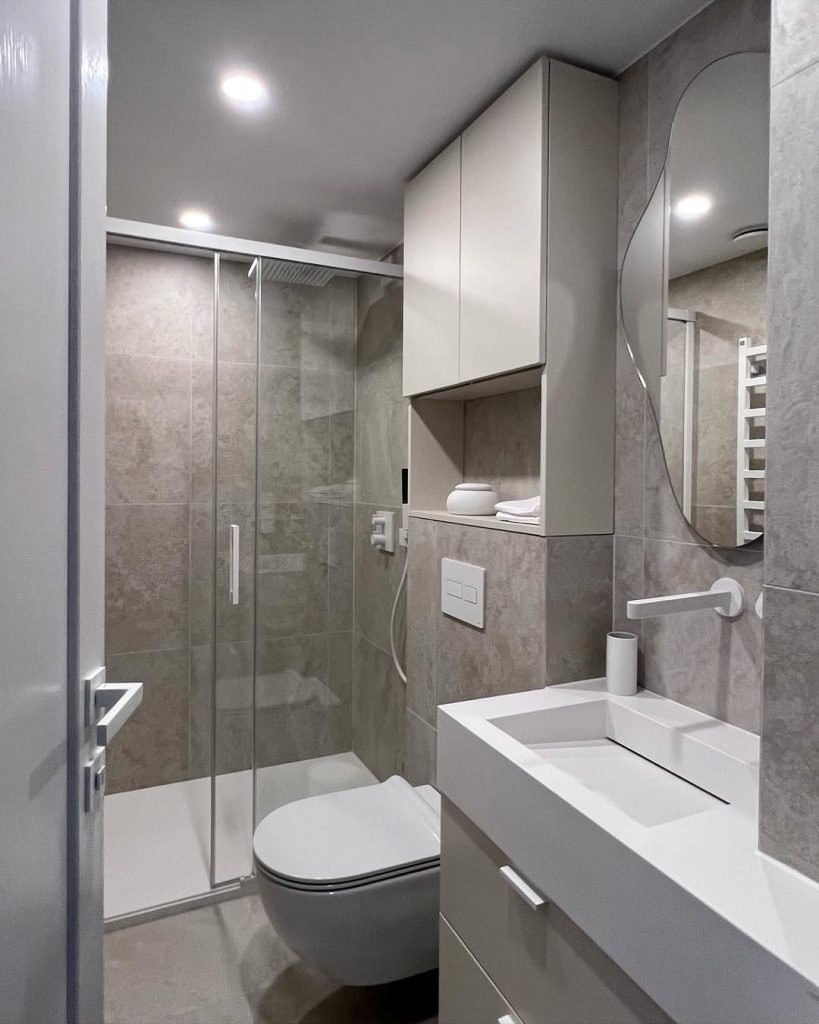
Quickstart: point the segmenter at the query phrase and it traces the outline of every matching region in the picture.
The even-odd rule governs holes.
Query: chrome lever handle
[[[95,724],[97,746],[106,746],[122,727],[141,703],[143,695],[143,685],[140,681],[131,683],[100,683],[94,691],[94,709],[102,709],[106,712]]]

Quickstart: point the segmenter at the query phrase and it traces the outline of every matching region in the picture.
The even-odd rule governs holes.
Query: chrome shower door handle
[[[98,746],[105,747],[127,721],[142,701],[143,693],[143,685],[140,681],[130,683],[103,683],[97,686],[94,692],[94,709],[104,709],[104,715],[95,723],[96,733],[96,742]]]
[[[231,605],[239,605],[239,579],[240,557],[240,527],[234,523],[229,526],[229,598]]]

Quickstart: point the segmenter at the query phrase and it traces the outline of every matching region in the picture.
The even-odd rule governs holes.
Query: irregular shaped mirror
[[[702,71],[690,84],[676,109],[664,171],[628,246],[621,275],[621,309],[628,346],[648,395],[660,431],[666,464],[676,499],[688,522],[706,541],[721,547],[739,547],[760,537],[764,529],[765,483],[766,310],[767,258],[769,99],[769,62],[767,54],[745,53],[723,58]]]

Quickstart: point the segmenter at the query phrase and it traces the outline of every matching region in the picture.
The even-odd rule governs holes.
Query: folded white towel
[[[539,495],[526,499],[497,502],[495,506],[496,511],[507,515],[532,517],[530,516],[539,516],[541,511],[541,500]]]
[[[501,521],[523,523],[536,525],[540,525],[540,516],[529,516],[515,515],[498,511],[496,518]]]

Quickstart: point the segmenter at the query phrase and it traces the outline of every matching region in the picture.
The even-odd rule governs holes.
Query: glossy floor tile
[[[250,896],[109,933],[105,940],[106,992],[105,1024],[436,1024],[437,972],[374,988],[342,988],[302,964],[275,935],[256,896]]]
[[[109,919],[205,893],[210,889],[210,827],[211,779],[203,778],[110,795],[105,798],[105,917]],[[258,769],[257,797],[260,816],[268,813],[277,807],[308,796],[349,789],[376,783],[376,778],[353,753],[344,753]],[[252,774],[249,770],[217,776],[215,860],[217,882],[224,882],[252,873]]]

